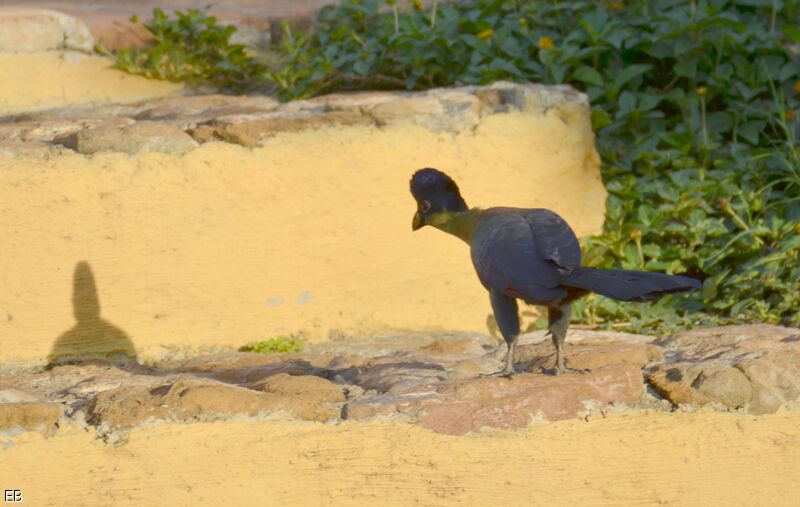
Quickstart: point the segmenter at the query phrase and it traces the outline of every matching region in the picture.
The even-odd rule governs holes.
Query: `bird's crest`
[[[447,194],[454,194],[461,198],[458,187],[453,179],[443,172],[433,168],[423,168],[414,173],[410,182],[410,189],[413,196],[416,200],[425,199],[429,199]]]

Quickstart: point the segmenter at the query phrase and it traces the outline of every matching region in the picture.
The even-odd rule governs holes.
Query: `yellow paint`
[[[273,422],[237,422],[173,424],[132,431],[122,444],[110,445],[96,439],[92,431],[63,429],[49,439],[33,432],[1,440],[15,445],[0,445],[0,487],[22,490],[24,504],[40,506],[243,505],[372,505],[399,506],[506,505],[510,506],[553,505],[645,505],[794,506],[798,504],[797,479],[800,475],[800,413],[787,413],[765,416],[713,413],[638,413],[588,420],[571,420],[521,430],[462,437],[439,435],[411,425],[347,423],[335,426]]]
[[[67,52],[52,51],[35,53],[0,53],[0,115],[94,103],[119,102],[133,102],[167,95],[182,89],[181,85],[139,77],[111,68],[111,61],[107,58]]]
[[[606,194],[599,177],[598,162],[586,114],[553,110],[545,115],[510,113],[486,117],[476,131],[458,135],[436,134],[417,126],[335,128],[278,135],[256,150],[215,142],[182,156],[148,153],[133,157],[112,153],[83,156],[71,153],[51,160],[0,159],[0,232],[3,239],[0,286],[0,361],[46,358],[57,339],[72,347],[81,336],[67,330],[84,330],[89,351],[119,349],[118,345],[101,346],[90,334],[96,328],[124,347],[129,339],[142,359],[160,357],[169,347],[236,346],[282,334],[303,332],[313,341],[340,332],[354,335],[404,329],[449,329],[485,332],[490,309],[487,295],[474,274],[466,244],[431,227],[412,233],[411,222],[416,207],[407,187],[412,171],[428,165],[444,170],[456,179],[469,206],[499,205],[552,208],[563,214],[580,235],[600,231]],[[82,309],[73,307],[73,298],[78,306],[100,304],[89,320],[75,321]],[[83,261],[98,294],[80,280],[74,271]]]

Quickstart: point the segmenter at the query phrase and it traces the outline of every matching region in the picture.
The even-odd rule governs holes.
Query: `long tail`
[[[667,294],[685,292],[699,289],[701,285],[698,280],[682,276],[650,272],[626,270],[608,270],[585,267],[580,267],[571,272],[561,284],[565,286],[584,289],[618,300],[627,301],[653,301]]]

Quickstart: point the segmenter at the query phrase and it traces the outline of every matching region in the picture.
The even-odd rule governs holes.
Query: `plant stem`
[[[703,146],[704,148],[708,146],[708,135],[706,121],[706,109],[705,98],[701,96],[700,106],[701,104],[701,119],[703,142]]]
[[[772,3],[772,7],[770,19],[770,25],[769,34],[773,36],[776,23],[777,7],[777,3],[778,2],[774,1]]]

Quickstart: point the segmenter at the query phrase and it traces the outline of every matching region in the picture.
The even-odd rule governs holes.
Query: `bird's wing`
[[[554,212],[546,209],[523,210],[524,217],[532,232],[537,250],[543,258],[551,261],[564,271],[569,271],[580,266],[581,262],[581,251],[579,242],[573,231],[563,218]]]
[[[494,208],[484,211],[471,238],[471,257],[480,281],[487,289],[496,291],[508,296],[515,297],[531,302],[541,303],[562,299],[566,293],[559,285],[561,276],[557,265],[543,253],[537,243],[537,237],[524,215],[513,209]]]

